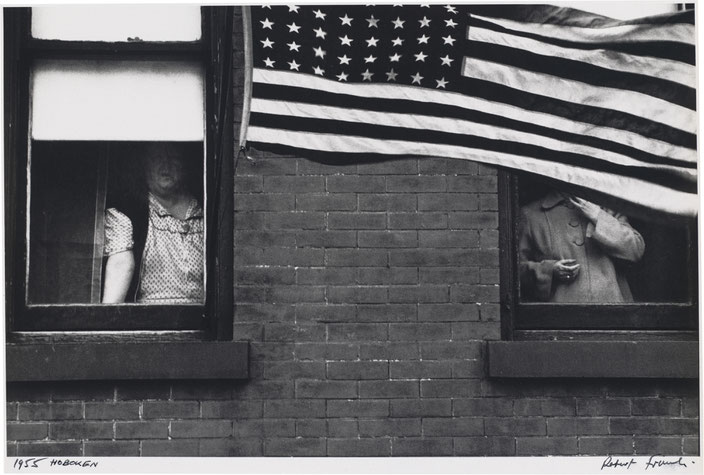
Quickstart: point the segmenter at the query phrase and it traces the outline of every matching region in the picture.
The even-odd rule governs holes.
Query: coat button
[[[580,226],[580,221],[576,220],[571,220],[570,219],[569,224],[572,227],[576,227]]]
[[[579,246],[583,246],[584,244],[584,240],[582,239],[576,239],[572,242],[576,245]]]

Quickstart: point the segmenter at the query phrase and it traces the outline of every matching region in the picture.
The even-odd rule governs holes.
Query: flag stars
[[[419,20],[418,20],[420,24],[420,28],[427,27],[431,26],[430,25],[431,20],[424,16],[423,19]]]
[[[385,73],[387,77],[387,82],[389,81],[393,81],[395,82],[398,75],[394,70],[393,67],[391,70]]]
[[[351,27],[352,26],[351,21],[352,23],[353,18],[350,18],[346,13],[344,17],[339,17],[342,26],[346,25]]]
[[[372,37],[364,41],[368,42],[367,43],[367,47],[376,47],[379,40],[374,37]]]
[[[393,56],[389,56],[389,61],[392,62],[399,62],[402,55],[401,55],[397,53],[396,52]]]
[[[350,46],[353,40],[346,35],[343,37],[339,37],[340,41],[341,41],[341,45]]]
[[[272,30],[272,26],[274,25],[274,22],[272,22],[267,18],[265,18],[265,20],[259,22],[262,23],[262,29],[268,29]]]
[[[289,14],[291,12],[298,13],[299,6],[292,5],[288,5],[289,10]]]
[[[263,45],[263,48],[272,48],[273,50],[273,46],[274,42],[269,40],[268,36],[265,40],[260,40]]]
[[[444,7],[448,12],[453,14],[457,14],[457,11],[455,7],[450,5],[448,5]]]
[[[375,18],[374,15],[371,15],[371,18],[366,19],[366,20],[368,23],[368,28],[377,28],[378,30],[378,26],[377,24],[380,20]]]
[[[400,17],[397,17],[397,19],[391,22],[394,24],[394,29],[400,28],[403,29],[403,24],[404,26],[405,21],[401,20]]]
[[[344,81],[346,82],[348,78],[348,74],[344,73],[346,72],[341,72],[340,74],[336,76],[338,79],[338,81]]]
[[[313,30],[316,36],[316,38],[321,38],[324,40],[327,34],[321,27],[317,28],[318,29]]]
[[[411,76],[412,80],[412,84],[416,84],[420,85],[421,84],[421,80],[425,78],[422,76],[417,72],[416,74]]]
[[[351,60],[351,58],[350,58],[345,55],[341,56],[343,57],[338,57],[340,64],[342,64],[349,65]]]
[[[450,27],[453,28],[458,24],[451,19],[447,20],[445,20],[446,26],[446,27]]]
[[[402,46],[404,40],[399,37],[395,38],[397,39],[392,40],[392,46]]]
[[[367,68],[365,72],[362,73],[363,81],[370,81],[371,83],[372,77],[374,73],[370,72],[368,68]]]
[[[290,62],[288,62],[290,69],[290,70],[294,70],[299,71],[300,64],[299,64],[294,60]]]
[[[429,41],[430,37],[423,34],[422,36],[417,38],[418,43],[421,44],[428,44],[428,39]]]
[[[294,51],[299,52],[299,49],[301,45],[298,44],[294,41],[290,43],[287,43],[288,48],[289,46],[289,51]]]
[[[287,25],[286,25],[289,29],[289,33],[299,33],[299,31],[301,27],[296,25],[295,22],[294,23]]]
[[[441,88],[445,89],[447,87],[445,87],[449,82],[448,80],[447,82],[443,76],[440,80],[436,80],[436,84],[437,82],[436,88]]]
[[[321,68],[319,66],[315,66],[313,69],[315,75],[318,75],[323,76],[325,71]]]
[[[439,59],[442,61],[442,66],[451,66],[451,63],[455,60],[451,58],[447,54],[446,56]]]
[[[456,41],[452,36],[448,35],[447,37],[443,37],[444,43],[442,44],[448,44],[451,46],[453,46],[455,41]]]
[[[371,55],[368,55],[370,56],[364,58],[365,63],[374,63],[377,58]]]
[[[264,61],[264,62],[267,68],[268,67],[273,68],[274,66],[275,61],[270,59],[268,56]]]
[[[315,56],[316,57],[324,58],[327,52],[320,47],[313,48],[313,49]]]
[[[421,51],[420,53],[414,55],[416,59],[415,60],[416,62],[420,61],[421,62],[425,62],[425,59],[429,56],[425,54]]]
[[[315,10],[314,13],[316,19],[320,19],[325,20],[325,18],[327,14],[322,12],[319,8],[318,10]]]

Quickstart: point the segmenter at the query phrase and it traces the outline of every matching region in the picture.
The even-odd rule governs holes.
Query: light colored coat
[[[641,235],[630,226],[626,217],[602,208],[595,223],[591,222],[581,211],[557,192],[553,191],[542,199],[522,207],[519,228],[520,237],[519,248],[521,289],[522,300],[573,303],[616,303],[634,301],[629,286],[620,268],[625,262],[638,262],[645,251],[645,244]],[[575,281],[563,282],[553,279],[553,265],[561,259],[575,259],[581,266]]]

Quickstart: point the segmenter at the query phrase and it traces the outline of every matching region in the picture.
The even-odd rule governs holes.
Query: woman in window
[[[135,300],[140,303],[165,304],[198,303],[204,300],[203,271],[203,211],[199,202],[188,189],[186,181],[188,158],[184,148],[177,145],[152,143],[147,148],[144,174],[148,190],[146,203],[142,206],[125,206],[121,209],[107,208],[105,219],[105,254],[107,258],[102,303],[118,303]]]
[[[544,197],[521,208],[519,253],[521,289],[524,298],[537,301],[581,303],[613,303],[634,301],[631,292],[622,270],[624,263],[639,261],[643,255],[645,246],[642,236],[630,226],[626,217],[583,199],[553,190]]]

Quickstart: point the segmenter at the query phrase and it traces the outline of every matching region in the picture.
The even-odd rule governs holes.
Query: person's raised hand
[[[591,202],[575,196],[571,196],[569,199],[571,203],[577,207],[590,221],[596,223],[599,214],[601,210],[599,206]]]

